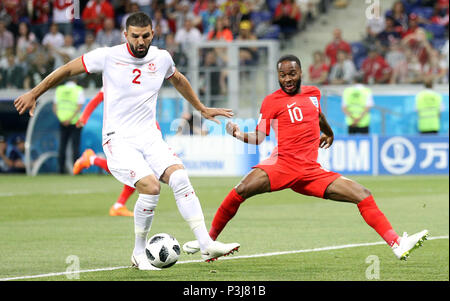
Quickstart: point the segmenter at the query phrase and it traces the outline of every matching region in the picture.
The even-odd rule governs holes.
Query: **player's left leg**
[[[86,169],[93,165],[100,167],[108,173],[110,173],[110,171],[107,165],[107,160],[104,158],[98,157],[92,149],[86,149],[83,153],[81,157],[76,160],[73,167],[73,174],[78,174],[84,169]]]
[[[405,259],[409,256],[409,252],[421,245],[428,235],[428,231],[424,230],[408,237],[406,234],[401,238],[399,236],[393,229],[390,223],[386,217],[378,207],[370,191],[360,184],[347,178],[341,176],[328,185],[323,198],[328,198],[337,201],[351,202],[356,204],[363,218],[369,226],[371,226],[386,242],[393,250],[396,256],[400,259]]]
[[[191,184],[186,171],[180,163],[167,167],[160,178],[161,181],[168,184],[172,188],[178,209],[183,218],[188,224],[196,237],[202,251],[202,257],[207,261],[215,260],[216,258],[230,254],[237,250],[239,248],[239,244],[235,243],[225,244],[213,241],[209,235],[204,221],[204,217],[200,203]]]

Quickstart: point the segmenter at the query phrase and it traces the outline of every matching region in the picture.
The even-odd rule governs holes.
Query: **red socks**
[[[133,194],[135,190],[136,189],[127,185],[124,185],[123,189],[116,203],[118,203],[124,205],[132,194]]]
[[[245,199],[238,195],[234,187],[230,192],[225,198],[218,209],[213,219],[211,228],[209,232],[210,237],[214,240],[216,239],[230,219],[232,219],[238,210],[240,205]]]
[[[95,157],[93,164],[103,169],[107,172],[110,173],[109,169],[107,165],[107,160],[103,158],[99,157]]]
[[[391,225],[383,213],[380,211],[375,202],[372,195],[365,199],[360,202],[357,206],[363,218],[369,226],[371,226],[386,242],[390,247],[395,243],[399,243],[399,237],[393,229]]]

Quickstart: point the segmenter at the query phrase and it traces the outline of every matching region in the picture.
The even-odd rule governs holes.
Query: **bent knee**
[[[152,177],[145,177],[137,182],[135,186],[139,193],[152,195],[156,195],[160,194],[160,185],[156,178]]]

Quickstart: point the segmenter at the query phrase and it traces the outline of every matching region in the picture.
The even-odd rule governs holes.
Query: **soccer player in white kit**
[[[134,187],[138,190],[139,196],[134,208],[135,246],[131,258],[133,265],[142,270],[156,270],[148,261],[145,254],[145,246],[160,192],[160,181],[166,183],[172,188],[178,209],[191,228],[200,244],[203,260],[212,261],[219,257],[233,253],[241,246],[237,243],[226,244],[211,240],[207,231],[201,206],[181,161],[163,140],[161,133],[156,126],[156,105],[158,93],[164,80],[168,79],[181,94],[193,107],[201,112],[203,117],[219,123],[215,116],[232,117],[232,113],[230,109],[211,108],[205,107],[200,101],[186,78],[177,70],[169,53],[151,45],[153,34],[151,18],[144,13],[138,12],[127,18],[125,35],[127,43],[111,47],[104,47],[93,50],[55,70],[34,88],[14,101],[15,108],[21,114],[27,111],[33,116],[37,98],[65,78],[85,72],[92,73],[103,72],[104,102],[102,142],[109,168],[114,177],[124,184]]]

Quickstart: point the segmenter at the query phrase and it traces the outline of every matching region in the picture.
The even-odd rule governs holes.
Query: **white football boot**
[[[409,237],[405,231],[400,241],[399,245],[395,244],[392,247],[392,249],[397,258],[401,260],[405,260],[409,257],[411,252],[416,249],[423,245],[423,241],[427,240],[427,236],[429,235],[428,230],[424,230],[422,231],[414,234],[410,236]]]
[[[226,256],[232,254],[239,249],[240,245],[241,244],[235,243],[230,243],[226,244],[216,241],[212,241],[205,250],[202,251],[202,259],[206,262],[211,262],[216,260],[220,257],[222,256]]]
[[[145,251],[143,254],[137,255],[132,254],[131,258],[132,266],[133,267],[137,268],[140,270],[160,270],[162,269],[153,266],[149,261],[145,253]]]
[[[184,252],[188,254],[194,254],[200,251],[200,246],[198,241],[196,240],[192,240],[194,241],[189,241],[184,244],[183,245],[182,247]]]

